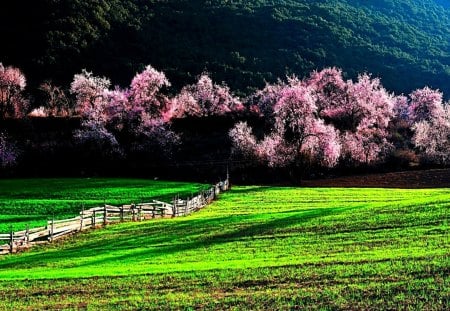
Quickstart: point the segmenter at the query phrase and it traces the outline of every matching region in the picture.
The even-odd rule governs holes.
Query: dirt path
[[[450,169],[432,169],[434,170],[411,171],[378,174],[362,175],[314,180],[306,180],[302,181],[302,186],[311,187],[365,187],[396,188],[450,188]]]

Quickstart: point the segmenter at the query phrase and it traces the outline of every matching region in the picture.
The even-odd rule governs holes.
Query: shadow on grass
[[[137,262],[150,259],[160,260],[167,256],[207,247],[212,247],[222,244],[245,239],[264,239],[289,226],[305,223],[313,219],[343,212],[346,208],[320,208],[303,211],[298,211],[293,214],[274,214],[274,219],[266,219],[252,215],[237,215],[205,219],[188,219],[180,221],[172,221],[156,222],[144,227],[138,226],[110,227],[97,236],[95,236],[99,231],[80,237],[84,239],[94,239],[90,241],[75,241],[77,245],[70,247],[64,246],[58,249],[47,248],[42,252],[25,254],[21,256],[12,257],[0,263],[0,269],[15,268],[29,268],[49,265],[58,267],[57,261],[67,261],[67,264],[61,263],[58,268],[92,266],[99,265],[109,262]],[[128,250],[132,253],[122,254]],[[77,259],[84,262],[77,263]]]
[[[240,187],[232,188],[230,191],[230,193],[235,194],[242,194],[253,193],[262,192],[275,189],[274,187],[264,186],[242,186]]]
[[[6,218],[0,218],[0,224],[9,223],[7,224],[19,223],[23,223],[35,221],[47,221],[48,217],[40,215],[26,216],[15,215],[11,215],[11,217],[7,217],[10,215],[2,215]],[[4,233],[2,232],[0,232],[0,233]]]

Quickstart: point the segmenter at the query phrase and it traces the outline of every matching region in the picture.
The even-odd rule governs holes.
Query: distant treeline
[[[166,75],[149,65],[135,75],[127,88],[113,87],[109,79],[84,70],[74,76],[68,90],[45,81],[39,88],[45,105],[32,109],[26,91],[26,78],[19,68],[0,65],[0,171],[15,175],[93,175],[144,175],[200,178],[222,174],[226,169],[239,170],[240,177],[251,175],[273,180],[295,179],[327,172],[342,173],[358,170],[376,170],[382,167],[401,168],[422,165],[448,165],[450,161],[450,105],[444,101],[442,92],[426,87],[414,90],[407,96],[394,94],[386,90],[379,79],[365,73],[358,75],[357,79],[345,79],[341,70],[335,67],[312,72],[305,78],[290,76],[262,88],[245,97],[238,96],[224,83],[216,84],[206,72],[200,75],[196,83],[185,85],[176,95],[168,91],[171,84]]]

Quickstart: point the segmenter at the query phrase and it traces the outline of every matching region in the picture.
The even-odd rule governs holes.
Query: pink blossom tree
[[[72,108],[71,101],[66,94],[66,93],[62,88],[55,85],[50,81],[46,81],[40,85],[39,90],[42,91],[45,97],[46,103],[45,107],[41,107],[46,113],[47,116],[56,116],[67,117],[73,114]]]
[[[421,152],[426,161],[441,164],[450,164],[450,108],[448,104],[443,108],[443,115],[439,117],[428,120],[424,120],[414,123],[413,128],[414,132],[413,141],[414,144]]]
[[[443,103],[443,94],[439,91],[427,87],[413,91],[410,95],[409,114],[409,118],[413,132],[412,142],[418,150],[425,161],[440,164],[446,164],[450,163],[450,111],[449,104]]]
[[[337,133],[332,126],[326,125],[324,121],[317,116],[317,107],[310,88],[300,83],[293,83],[294,85],[280,89],[279,98],[274,107],[274,125],[272,131],[259,141],[254,137],[246,124],[241,123],[236,125],[230,132],[231,137],[234,147],[248,153],[252,152],[255,156],[272,167],[283,167],[293,165],[300,168],[307,164],[312,162],[331,167],[336,164],[340,155],[340,146]]]
[[[0,63],[0,117],[14,117],[18,118],[26,115],[29,105],[28,100],[24,97],[23,92],[26,86],[26,80],[24,74],[17,68],[9,66],[10,67],[4,67],[2,63]]]
[[[409,119],[409,101],[407,96],[401,95],[399,95],[395,97],[394,108],[394,112],[395,118],[399,121],[408,121]]]
[[[412,123],[423,121],[429,121],[434,118],[437,118],[444,115],[443,102],[443,94],[438,90],[434,90],[426,87],[424,88],[415,90],[410,94],[409,113],[409,118]]]
[[[320,117],[326,119],[333,119],[334,123],[336,123],[338,118],[348,109],[352,109],[350,99],[348,95],[348,89],[351,82],[349,81],[344,81],[341,70],[337,68],[333,67],[331,68],[326,68],[320,71],[313,71],[310,76],[305,82],[312,90],[318,110],[317,112]]]
[[[238,153],[242,153],[246,157],[250,157],[256,154],[257,146],[257,141],[255,137],[252,132],[252,129],[248,126],[247,122],[239,122],[229,131],[229,135],[232,140],[234,148],[233,152]]]
[[[137,74],[133,79],[129,91],[129,100],[132,104],[132,109],[137,113],[144,112],[150,115],[151,117],[160,118],[162,114],[167,108],[168,99],[161,91],[163,87],[169,87],[170,83],[163,72],[158,71],[149,65],[142,72]]]
[[[128,105],[125,111],[125,121],[128,126],[129,131],[132,132],[138,144],[134,145],[134,149],[139,151],[145,148],[148,150],[157,148],[161,152],[170,152],[172,147],[178,143],[178,137],[170,128],[170,117],[167,117],[170,104],[167,96],[162,92],[164,87],[170,86],[170,83],[163,72],[160,72],[148,65],[143,72],[137,74],[133,79],[130,88],[127,92],[128,100]]]
[[[129,125],[128,120],[134,118],[130,115],[132,112],[132,106],[129,99],[129,90],[126,89],[124,90],[117,87],[113,90],[106,90],[104,93],[105,102],[106,104],[102,107],[102,111],[101,115],[103,116],[104,123],[108,124],[108,126],[116,131],[121,131],[125,130]]]
[[[343,135],[343,153],[350,159],[358,163],[362,163],[369,164],[374,163],[382,159],[391,151],[393,147],[389,140],[389,125],[394,116],[395,97],[389,93],[382,87],[379,79],[372,79],[367,73],[359,76],[356,83],[350,83],[348,92],[351,99],[347,111],[339,114],[348,121],[349,128],[342,131]]]
[[[80,74],[75,75],[72,84],[71,82],[70,92],[75,95],[76,99],[75,112],[83,116],[85,116],[91,119],[96,118],[101,118],[101,112],[105,103],[105,93],[109,88],[111,84],[110,80],[104,77],[99,77],[95,76],[90,72],[83,70]]]
[[[104,152],[109,152],[114,153],[120,150],[119,145],[115,136],[108,128],[108,117],[106,114],[108,104],[106,95],[108,94],[110,84],[110,80],[104,77],[98,77],[93,75],[93,73],[83,70],[80,74],[76,74],[71,85],[70,91],[76,98],[75,112],[82,117],[81,129],[74,131],[74,137],[77,142],[87,148],[92,149],[94,153],[98,153],[97,150]]]
[[[128,145],[128,149],[135,145],[131,140],[138,141],[141,146],[145,146],[150,140],[152,147],[159,146],[164,150],[177,141],[176,136],[170,129],[169,123],[164,118],[164,114],[167,110],[168,99],[161,91],[164,86],[170,86],[169,82],[163,73],[156,71],[152,66],[147,66],[143,72],[139,73],[133,78],[130,88],[126,89],[121,89],[117,87],[113,90],[109,89],[109,79],[96,77],[91,73],[84,71],[79,75],[75,76],[71,88],[72,93],[76,95],[78,112],[83,117],[82,128],[74,134],[78,142],[87,143],[98,141],[98,146],[103,147],[122,153],[122,148]],[[134,147],[131,149],[143,149]]]
[[[339,132],[342,148],[342,156],[351,162],[369,164],[379,161],[393,148],[388,139],[389,135],[388,126],[395,114],[394,109],[396,101],[395,97],[387,92],[382,86],[379,79],[373,78],[367,74],[360,75],[355,83],[350,80],[344,81],[341,70],[334,68],[330,68],[317,72],[313,72],[310,78],[306,80],[307,85],[312,88],[319,114],[328,124],[332,124]]]
[[[200,76],[198,81],[196,84],[185,86],[181,91],[179,95],[172,100],[170,110],[173,116],[177,118],[188,116],[198,117],[219,116],[234,112],[241,112],[244,110],[244,106],[240,100],[231,93],[229,87],[223,84],[222,85],[214,84],[208,74],[205,73]]]
[[[254,111],[262,117],[266,119],[271,119],[274,114],[274,108],[276,104],[280,99],[283,89],[289,87],[289,85],[297,84],[299,82],[297,78],[293,77],[288,79],[287,83],[281,80],[278,80],[277,83],[273,84],[266,83],[265,87],[261,90],[256,91],[255,94],[251,95],[248,100],[250,104],[251,108],[250,109]]]
[[[201,117],[203,114],[202,108],[200,106],[197,100],[192,93],[185,86],[178,95],[171,99],[167,109],[164,114],[164,120],[178,119],[183,118],[188,116],[195,117]]]
[[[262,91],[258,91],[251,99],[264,117],[272,119],[273,131],[258,142],[245,124],[238,124],[230,133],[235,148],[247,153],[251,152],[271,166],[285,166],[294,163],[318,163],[324,166],[331,167],[337,164],[340,158],[355,164],[370,164],[379,161],[392,150],[392,145],[389,140],[389,125],[395,113],[394,108],[397,99],[382,87],[379,79],[375,79],[367,74],[361,74],[355,82],[343,79],[341,70],[334,68],[328,68],[321,71],[315,71],[305,81],[294,77],[288,78],[287,83],[279,82],[274,85],[267,85]]]

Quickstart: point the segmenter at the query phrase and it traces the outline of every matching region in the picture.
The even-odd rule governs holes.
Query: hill
[[[450,197],[447,189],[408,190],[394,189],[285,188],[247,186],[234,188],[208,207],[190,216],[139,223],[127,223],[77,235],[63,242],[37,248],[23,254],[0,258],[0,308],[19,310],[31,308],[44,309],[200,309],[204,310],[293,309],[392,309],[445,310],[450,306],[449,285],[449,215]]]
[[[52,79],[59,83],[68,83],[74,74],[85,68],[112,78],[115,83],[126,84],[134,74],[148,63],[166,72],[176,88],[193,81],[195,76],[206,70],[211,72],[215,80],[225,81],[235,90],[243,92],[288,74],[304,75],[312,70],[330,66],[342,67],[350,78],[360,72],[368,71],[382,78],[385,86],[392,91],[408,93],[414,88],[429,85],[450,94],[449,77],[450,7],[445,0],[328,0],[308,1],[304,0],[210,1],[188,0],[149,1],[135,0],[117,1],[45,0],[19,1],[2,1],[0,25],[5,43],[0,51],[0,61],[22,67],[34,86],[46,79]]]

